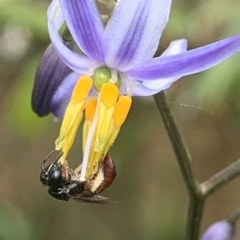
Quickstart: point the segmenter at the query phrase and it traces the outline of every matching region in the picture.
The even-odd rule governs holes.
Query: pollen
[[[93,83],[92,79],[88,76],[85,75],[80,77],[72,93],[71,100],[72,104],[76,104],[85,100],[86,99],[93,84]]]

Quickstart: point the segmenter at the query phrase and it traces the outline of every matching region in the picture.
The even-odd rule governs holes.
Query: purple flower
[[[201,240],[236,240],[236,233],[234,225],[225,220],[223,220],[213,224],[208,228],[200,239]]]
[[[159,40],[168,21],[171,4],[171,0],[118,0],[108,22],[104,25],[94,0],[53,0],[48,10],[48,27],[51,40],[56,52],[48,53],[48,59],[45,55],[46,61],[41,61],[35,84],[33,98],[33,109],[41,116],[51,112],[58,117],[64,117],[59,137],[56,142],[56,149],[64,151],[61,163],[66,164],[66,158],[83,115],[85,112],[85,121],[83,131],[83,148],[84,154],[81,175],[81,179],[85,179],[95,172],[100,161],[106,154],[117,136],[130,108],[132,96],[150,96],[170,87],[172,83],[184,76],[200,72],[215,66],[240,50],[240,36],[234,36],[206,46],[191,50],[187,50],[187,41],[184,39],[173,41],[160,57],[153,58],[158,46]],[[59,32],[65,22],[78,49],[69,48],[63,40]],[[45,78],[41,72],[46,70],[49,72]],[[53,56],[57,56],[55,62],[51,63]],[[66,75],[69,68],[71,72]]]

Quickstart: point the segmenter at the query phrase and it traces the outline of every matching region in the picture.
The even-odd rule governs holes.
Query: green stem
[[[213,176],[206,181],[199,185],[205,197],[209,196],[228,183],[232,180],[239,176],[240,176],[240,160],[238,160],[221,170]]]
[[[191,162],[191,159],[183,140],[174,118],[173,114],[169,106],[164,92],[162,91],[154,96],[155,101],[161,116],[162,116],[163,121],[169,137],[179,165],[182,176],[183,176],[184,182],[188,191],[189,199],[190,203],[188,213],[188,220],[186,238],[188,240],[197,240],[198,238],[200,225],[202,217],[204,204],[204,198],[198,183],[193,174],[190,162]]]
[[[192,196],[191,198],[190,196],[190,200],[188,212],[188,221],[186,235],[186,239],[189,240],[198,240],[199,236],[200,229],[201,223],[202,218],[204,209],[205,199],[201,197]]]
[[[198,191],[198,184],[193,174],[190,163],[191,162],[191,158],[179,131],[172,112],[169,106],[164,92],[162,91],[154,96],[154,99],[161,115],[166,129],[169,137],[179,165],[185,184],[189,193],[189,194],[194,195],[199,192]]]
[[[189,201],[188,215],[188,219],[186,235],[186,240],[197,240],[199,236],[199,232],[206,198],[231,181],[240,175],[240,160],[236,161],[217,173],[206,181],[200,184],[197,181],[193,174],[191,166],[191,159],[183,140],[174,118],[173,114],[169,106],[164,92],[162,91],[154,96],[154,99],[161,115],[170,140],[177,159],[180,170],[183,177],[184,182],[188,191]],[[240,209],[230,219],[231,222],[235,222],[240,216]]]

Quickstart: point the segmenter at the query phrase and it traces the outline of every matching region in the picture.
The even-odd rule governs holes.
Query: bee
[[[81,166],[74,170],[66,166],[60,164],[59,159],[61,157],[62,153],[59,155],[55,161],[46,167],[43,166],[46,162],[55,151],[52,151],[43,161],[41,168],[40,180],[42,184],[48,186],[48,193],[53,197],[59,200],[67,201],[72,200],[79,202],[100,203],[104,204],[109,203],[114,203],[114,202],[105,197],[98,195],[111,185],[114,180],[116,176],[116,170],[115,165],[111,158],[107,154],[104,158],[100,163],[98,171],[92,178],[85,181],[79,181],[79,174],[81,170]]]

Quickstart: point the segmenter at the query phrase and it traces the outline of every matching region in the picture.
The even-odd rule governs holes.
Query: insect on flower
[[[240,35],[235,36],[191,50],[187,50],[187,39],[173,41],[161,56],[154,57],[159,44],[159,40],[168,21],[172,0],[119,0],[113,4],[111,15],[107,22],[103,22],[95,0],[53,0],[48,9],[48,27],[51,43],[44,54],[38,67],[32,97],[32,108],[40,116],[44,116],[52,112],[58,119],[63,118],[59,135],[55,143],[55,149],[63,153],[57,162],[62,166],[68,166],[68,156],[82,119],[84,122],[83,126],[82,149],[83,155],[80,174],[78,181],[87,182],[95,181],[105,165],[103,161],[117,137],[132,105],[132,96],[150,96],[168,88],[175,82],[184,76],[201,72],[213,67],[240,51]],[[70,40],[62,36],[61,31],[65,26],[69,30]],[[64,182],[63,187],[67,187]]]
[[[111,185],[116,176],[116,171],[115,166],[111,158],[107,154],[101,163],[101,166],[99,166],[99,170],[93,178],[87,181],[80,181],[79,174],[81,170],[81,165],[75,171],[67,167],[60,164],[59,159],[62,154],[62,152],[54,162],[49,165],[45,167],[44,166],[45,163],[54,152],[53,150],[44,160],[41,166],[42,172],[41,170],[40,178],[41,182],[49,187],[48,191],[51,196],[59,200],[67,201],[74,200],[79,202],[100,203],[112,203],[114,202],[105,197],[98,195],[96,195],[104,191],[107,187]]]

